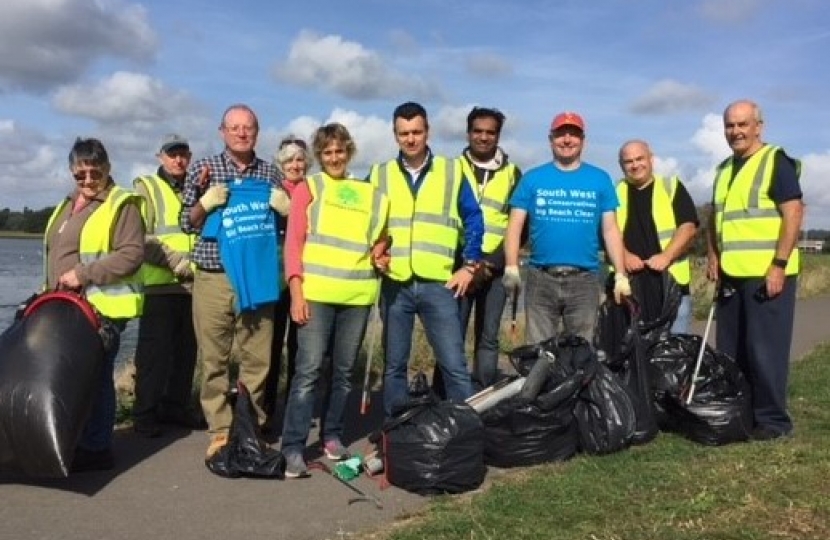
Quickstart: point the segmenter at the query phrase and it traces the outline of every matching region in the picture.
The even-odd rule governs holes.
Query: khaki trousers
[[[200,399],[210,434],[227,433],[230,427],[233,412],[225,394],[230,389],[229,370],[231,362],[239,365],[238,378],[249,390],[260,426],[267,420],[263,409],[265,383],[270,366],[274,305],[270,304],[253,311],[236,314],[234,307],[236,296],[225,273],[196,271],[193,288],[193,319],[198,349],[199,364],[201,369],[201,386]]]

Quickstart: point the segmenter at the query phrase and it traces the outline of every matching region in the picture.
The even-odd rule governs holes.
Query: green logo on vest
[[[339,203],[345,206],[354,206],[360,204],[360,195],[357,190],[348,185],[339,185],[337,191],[337,198]]]

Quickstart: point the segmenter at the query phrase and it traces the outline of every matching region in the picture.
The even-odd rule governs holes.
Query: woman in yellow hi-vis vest
[[[117,187],[110,176],[111,167],[106,150],[101,142],[95,139],[77,139],[69,155],[69,166],[76,183],[74,191],[57,206],[48,223],[44,238],[45,285],[47,289],[57,289],[82,291],[111,327],[123,330],[126,321],[141,314],[143,300],[138,272],[143,260],[144,246],[144,229],[138,196]],[[117,337],[108,350],[92,412],[77,448],[71,470],[76,471],[109,469],[113,467],[112,438],[115,419],[116,398],[113,379],[114,361],[119,349]]]
[[[285,274],[290,287],[292,320],[298,325],[297,336],[298,344],[295,373],[291,382],[282,435],[282,450],[286,460],[286,477],[293,478],[307,476],[307,469],[303,454],[311,424],[316,388],[323,361],[330,344],[332,381],[321,417],[320,437],[325,455],[330,459],[339,460],[349,456],[342,440],[345,404],[351,389],[351,373],[365,333],[370,310],[379,292],[379,281],[372,260],[372,247],[385,233],[388,211],[388,199],[368,182],[349,177],[347,167],[357,148],[348,131],[342,124],[332,123],[318,128],[312,143],[313,152],[323,171],[308,177],[307,182],[296,187],[292,196],[285,245]]]

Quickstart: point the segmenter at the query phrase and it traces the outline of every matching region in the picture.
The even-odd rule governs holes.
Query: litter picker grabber
[[[518,308],[519,292],[518,288],[513,291],[511,306],[510,336],[512,346],[516,346],[517,336],[517,314]]]
[[[370,323],[372,326],[370,333],[364,377],[360,409],[360,414],[363,415],[367,414],[370,403],[370,380],[372,363],[377,340],[377,336],[380,331],[381,323],[380,311],[377,300],[372,308],[373,315],[370,318]]]
[[[374,504],[377,509],[382,510],[383,506],[382,502],[376,496],[368,494],[364,491],[345,480],[334,474],[331,468],[321,461],[317,460],[309,463],[308,466],[309,469],[318,469],[328,473],[328,475],[360,496],[356,498],[349,499],[348,504],[350,505],[357,502],[370,502]]]
[[[687,393],[687,396],[685,401],[686,405],[691,404],[695,391],[696,382],[705,352],[710,331],[714,316],[719,295],[720,286],[716,285],[704,332],[693,372]]]

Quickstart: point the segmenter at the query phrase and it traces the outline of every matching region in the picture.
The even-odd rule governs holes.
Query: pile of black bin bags
[[[511,355],[512,364],[526,380],[520,393],[483,412],[481,416],[485,427],[485,459],[488,464],[500,467],[517,467],[567,459],[581,451],[592,454],[604,454],[622,450],[631,444],[636,423],[632,401],[627,391],[607,368],[599,362],[593,349],[587,341],[577,336],[564,336],[557,339],[515,349]]]

